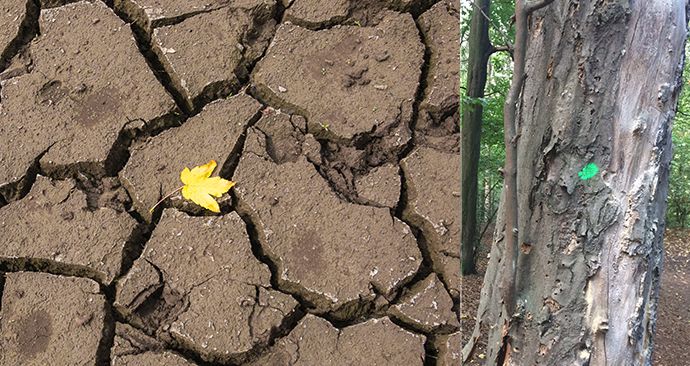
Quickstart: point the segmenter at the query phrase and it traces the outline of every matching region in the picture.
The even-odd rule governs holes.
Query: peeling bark
[[[658,0],[643,2],[618,1],[558,1],[526,18],[528,29],[524,72],[515,76],[525,81],[515,108],[517,145],[516,150],[517,221],[500,214],[488,269],[486,275],[473,339],[478,338],[481,325],[489,327],[488,365],[650,365],[657,305],[671,145],[670,128],[680,89],[687,21],[685,0]],[[510,247],[504,238],[512,236],[511,223],[517,224],[515,272],[511,272]],[[592,161],[601,169],[593,179],[581,180],[577,172]],[[503,307],[505,281],[513,281],[515,305]],[[504,189],[501,212],[506,209],[509,192]]]

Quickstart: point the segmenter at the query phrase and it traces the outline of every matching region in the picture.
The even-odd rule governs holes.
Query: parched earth
[[[459,1],[418,0],[331,0],[136,0],[3,0],[0,5],[0,183],[0,365],[459,365],[460,356],[459,197],[458,54]],[[238,184],[219,200],[222,213],[215,215],[175,194],[150,213],[153,204],[180,186],[179,171],[217,160],[217,174]]]

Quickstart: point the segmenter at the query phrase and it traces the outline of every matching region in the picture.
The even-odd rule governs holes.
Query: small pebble
[[[74,217],[74,213],[69,211],[65,211],[67,212],[62,212],[60,215],[63,220],[68,221],[72,220]]]
[[[93,318],[93,314],[88,314],[86,315],[76,319],[76,322],[78,326],[84,326],[90,323]]]
[[[386,61],[390,56],[387,51],[382,52],[384,53],[375,56],[376,61],[381,62]]]

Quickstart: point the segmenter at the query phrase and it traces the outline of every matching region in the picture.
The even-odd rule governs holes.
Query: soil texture
[[[456,91],[459,63],[451,33],[459,34],[458,1],[402,0],[334,1],[330,4],[308,0],[6,0],[0,8],[0,204],[0,365],[458,365],[460,318],[458,239],[458,120]],[[237,184],[219,199],[220,213],[214,214],[181,196],[180,171],[216,160],[216,174]]]

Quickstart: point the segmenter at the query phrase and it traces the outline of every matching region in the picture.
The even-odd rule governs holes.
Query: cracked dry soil
[[[459,1],[407,0],[169,0],[2,0],[0,10],[0,198],[0,365],[458,365],[460,348],[459,297],[459,161],[458,70]],[[222,213],[215,216],[175,195],[150,214],[148,209],[166,193],[178,187],[181,168],[202,164],[217,159],[220,176],[237,181],[236,187],[219,199]]]

